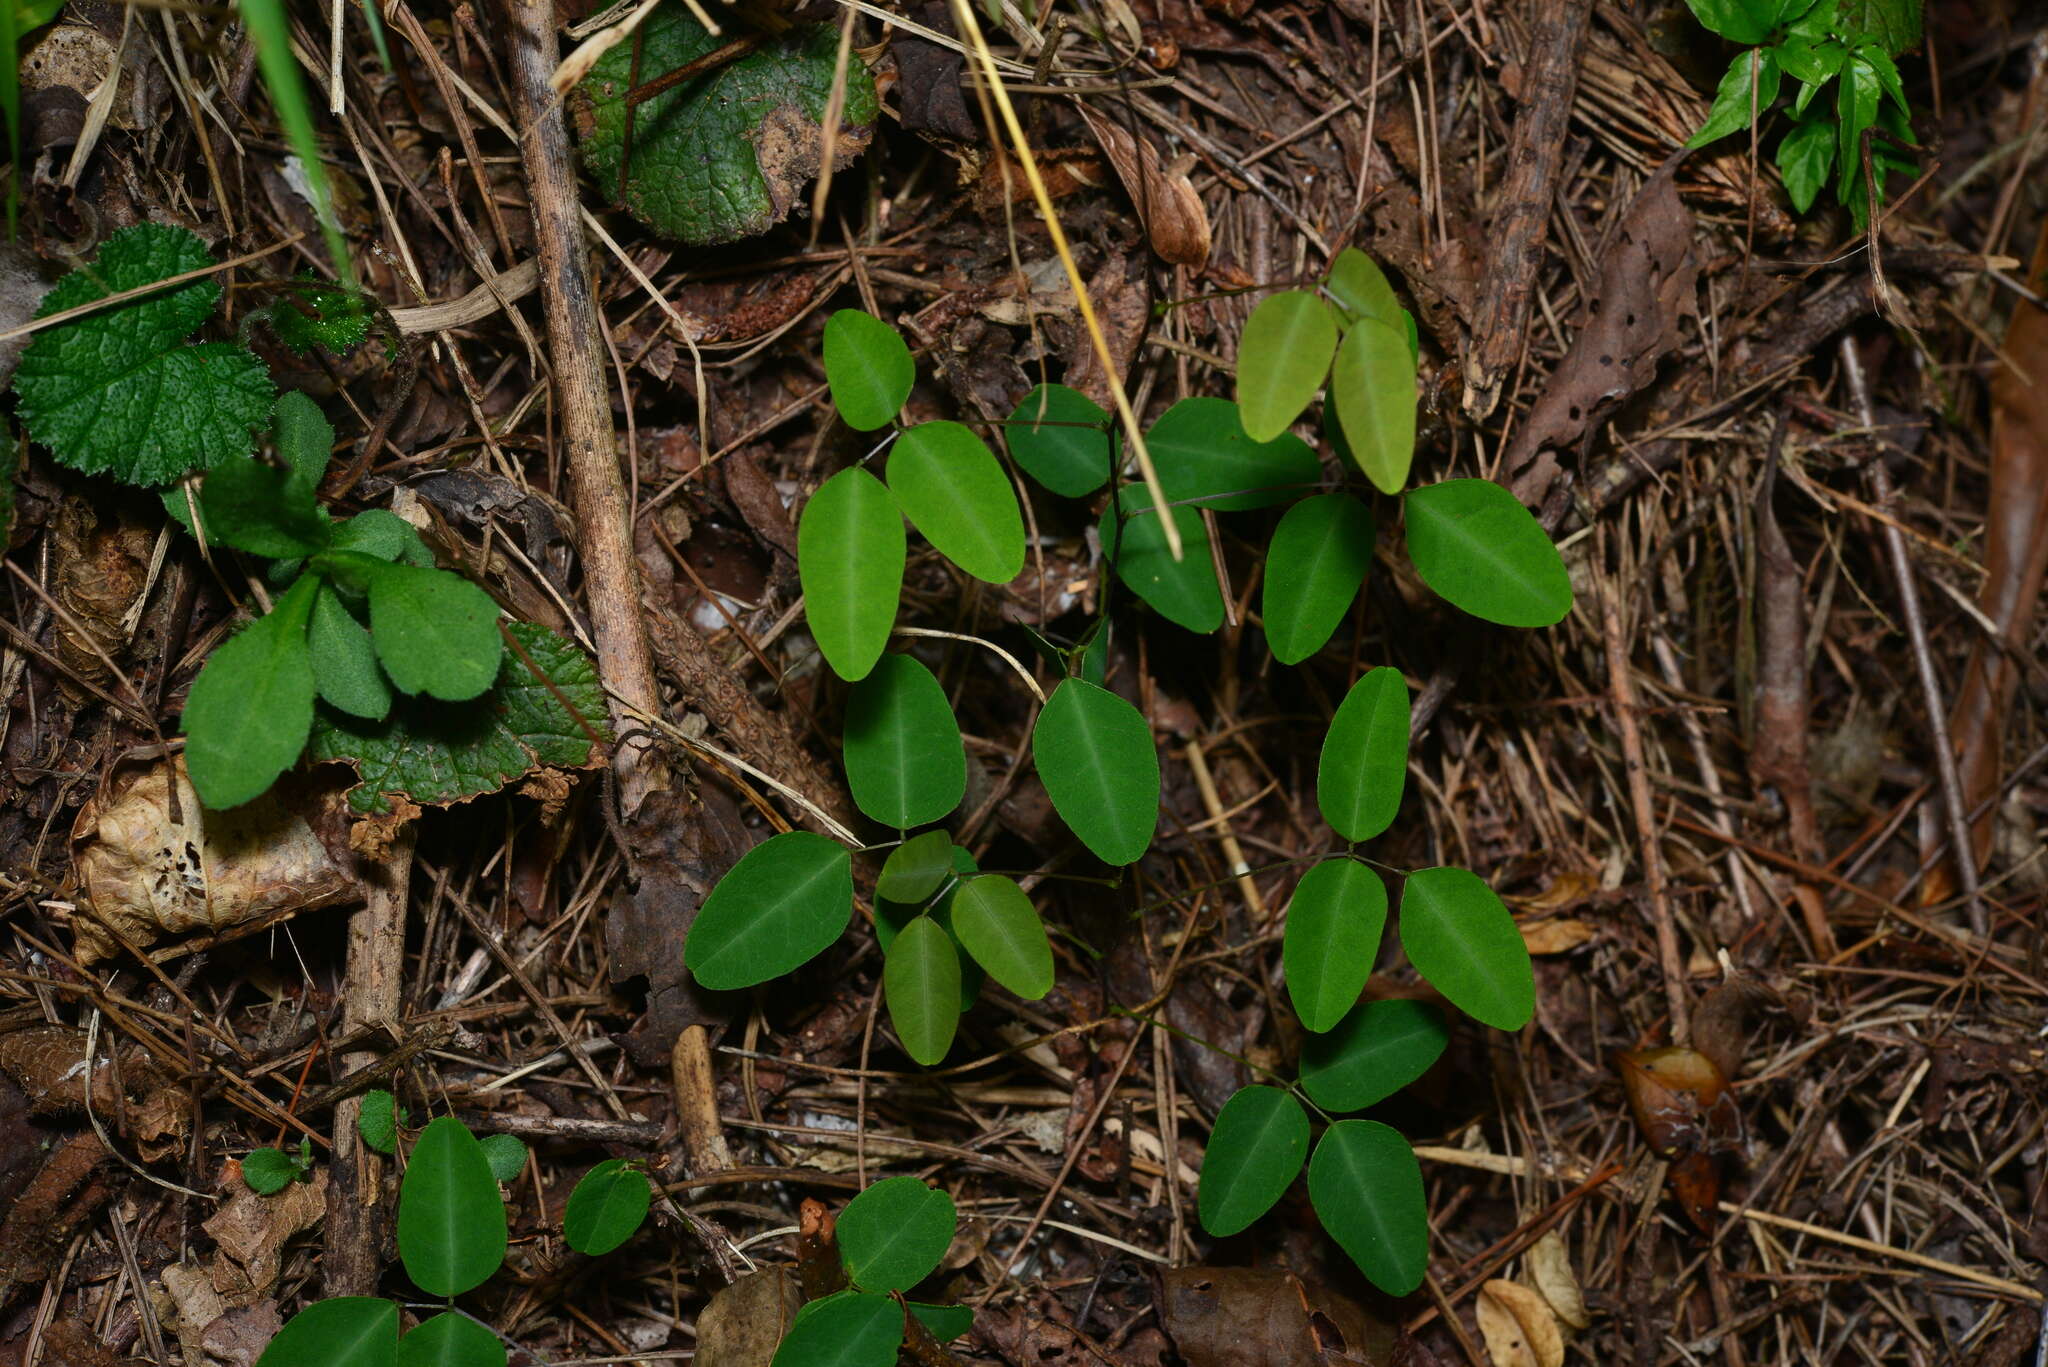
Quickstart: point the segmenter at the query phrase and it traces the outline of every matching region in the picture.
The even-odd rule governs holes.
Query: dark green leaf
[[[1054,961],[1043,923],[1031,901],[1015,881],[999,875],[985,875],[968,880],[955,894],[952,911],[954,931],[963,946],[999,984],[1028,1001],[1044,997],[1054,983]]]
[[[400,1190],[397,1220],[397,1245],[408,1276],[423,1290],[434,1296],[453,1297],[471,1290],[492,1276],[503,1262],[507,1247],[507,1219],[497,1183],[476,1137],[459,1120],[444,1116],[429,1122],[413,1147]]]
[[[845,1292],[805,1304],[775,1352],[771,1367],[894,1367],[904,1332],[903,1312],[889,1295]]]
[[[329,463],[335,440],[335,430],[312,399],[301,391],[293,390],[279,395],[272,414],[273,443],[279,460],[291,474],[286,497],[308,507],[313,505],[317,489]]]
[[[1105,507],[1098,528],[1105,555],[1112,560],[1118,578],[1161,616],[1191,631],[1203,634],[1216,630],[1224,620],[1224,608],[1205,523],[1198,509],[1183,504],[1170,509],[1182,539],[1182,557],[1176,562],[1150,496],[1141,484],[1122,487],[1113,503]],[[1125,516],[1119,520],[1114,510],[1120,506]]]
[[[1836,150],[1834,131],[1823,117],[1800,120],[1786,133],[1779,145],[1776,161],[1794,208],[1802,214],[1808,211],[1829,178]]]
[[[870,673],[850,690],[847,703],[843,757],[852,796],[862,812],[877,822],[903,829],[939,820],[956,808],[965,792],[966,759],[958,724],[943,688],[927,667],[909,655],[885,655]]]
[[[391,682],[402,691],[456,702],[474,698],[489,688],[498,676],[503,650],[496,603],[476,585],[452,572],[398,564],[380,564],[369,580],[370,629],[380,659]]]
[[[615,1250],[636,1232],[646,1218],[651,1202],[651,1188],[645,1173],[619,1159],[607,1159],[593,1166],[571,1193],[563,1214],[563,1238],[577,1251],[594,1257]]]
[[[1404,498],[1409,554],[1418,572],[1431,589],[1464,612],[1501,625],[1542,628],[1562,620],[1572,608],[1571,581],[1560,554],[1530,512],[1508,490],[1489,480],[1461,478],[1415,489]]]
[[[1021,468],[1047,489],[1067,497],[1081,497],[1106,484],[1112,472],[1108,414],[1089,398],[1063,385],[1048,384],[1035,387],[1016,407],[1004,432],[1011,453]]]
[[[1788,36],[1819,41],[1837,33],[1838,0],[1820,0],[1792,16],[1787,29]],[[1791,8],[1799,11],[1803,6],[1796,3]]]
[[[966,1305],[932,1305],[909,1302],[908,1307],[912,1315],[921,1322],[936,1341],[946,1343],[967,1333],[972,1327],[974,1316],[973,1308]]]
[[[1289,432],[1260,443],[1245,432],[1236,403],[1211,396],[1182,399],[1161,416],[1146,435],[1147,446],[1169,501],[1177,505],[1200,504],[1222,511],[1246,510],[1288,502],[1321,480],[1321,468],[1311,447]]]
[[[433,560],[420,538],[417,529],[396,514],[385,509],[369,509],[335,526],[330,537],[331,549],[366,555],[385,562],[400,562],[425,568],[433,568]]]
[[[1902,81],[1894,62],[1882,49],[1874,46],[1865,46],[1857,55],[1869,63],[1885,96],[1891,100],[1893,109],[1904,118],[1910,120],[1912,111],[1904,90]]]
[[[1896,56],[1920,44],[1922,28],[1922,0],[1839,0],[1839,7],[1834,21],[1836,29],[1852,48],[1868,41],[1889,55]]]
[[[1419,1166],[1407,1141],[1391,1127],[1368,1120],[1344,1120],[1332,1125],[1319,1142],[1309,1164],[1308,1184],[1311,1202],[1322,1224],[1372,1283],[1388,1295],[1403,1296],[1420,1286],[1427,1268],[1429,1233],[1425,1196]]]
[[[1036,723],[1032,739],[1033,759],[1055,810],[1090,850],[1109,865],[1136,863],[1150,845],[1159,809],[1159,765],[1149,726],[1135,708],[1115,694],[1082,680],[1069,677],[1058,685]]]
[[[310,491],[293,494],[291,473],[253,460],[237,458],[224,462],[207,474],[201,487],[201,514],[209,543],[229,545],[253,554],[279,559],[304,558],[322,549],[330,538],[327,517],[314,505]]]
[[[827,662],[845,680],[864,678],[881,654],[893,627],[904,571],[907,543],[901,510],[887,487],[863,469],[849,467],[827,480],[806,503],[799,525],[799,570],[809,628]]]
[[[1823,84],[1837,74],[1847,58],[1847,50],[1838,41],[1789,38],[1774,49],[1779,64],[1783,71],[1807,85],[1816,86]]]
[[[874,81],[865,62],[855,59],[842,69],[837,60],[837,26],[798,24],[760,40],[752,51],[642,102],[635,110],[631,158],[624,194],[625,208],[664,236],[692,245],[723,243],[763,233],[786,215],[815,169],[823,136],[821,126],[837,80],[843,91],[837,145],[842,167],[865,147],[878,111]],[[625,96],[635,85],[636,62],[642,83],[707,57],[733,38],[733,30],[714,36],[677,0],[653,10],[630,42],[617,43],[599,59],[569,100],[592,182],[608,196],[618,194],[625,125]]]
[[[450,1310],[428,1319],[403,1335],[397,1344],[398,1367],[506,1367],[507,1351],[503,1343],[486,1327],[458,1311]]]
[[[888,486],[907,517],[935,548],[972,576],[997,585],[1007,583],[1022,571],[1025,557],[1024,524],[1015,492],[999,461],[977,435],[960,423],[934,420],[902,432],[890,454],[887,469]]]
[[[308,280],[294,280],[266,310],[266,318],[281,341],[295,353],[304,356],[317,346],[340,355],[361,344],[367,337],[374,310],[372,301],[360,294]]]
[[[949,847],[949,860],[953,881],[941,887],[937,897],[928,904],[896,902],[878,893],[874,903],[874,928],[878,945],[886,955],[903,927],[927,913],[947,933],[955,947],[960,976],[959,1013],[964,1015],[978,996],[986,977],[984,970],[965,952],[953,923],[952,913],[955,900],[964,880],[971,879],[980,871],[970,851],[954,845]]]
[[[381,670],[369,632],[356,620],[332,585],[323,582],[317,590],[307,629],[307,643],[318,694],[331,705],[354,716],[380,721],[390,710],[393,696]]]
[[[393,1093],[380,1089],[374,1089],[364,1093],[359,1106],[357,1124],[358,1132],[364,1143],[374,1151],[388,1155],[395,1153],[399,1118]]]
[[[877,1181],[850,1200],[837,1221],[837,1235],[847,1273],[854,1286],[866,1292],[907,1291],[935,1272],[953,1238],[957,1218],[951,1196],[917,1178],[904,1176]]]
[[[1510,1032],[1522,1028],[1534,1015],[1533,971],[1526,944],[1512,917],[1490,887],[1471,871],[1452,867],[1425,869],[1409,876],[1402,892],[1399,936],[1412,965],[1454,1005],[1482,1023]]]
[[[888,855],[877,879],[876,894],[880,898],[906,905],[920,904],[937,892],[950,873],[952,845],[949,835],[944,830],[932,830],[906,840]]]
[[[1217,1115],[1201,1169],[1198,1192],[1198,1210],[1203,1229],[1213,1237],[1228,1237],[1249,1227],[1279,1200],[1301,1169],[1309,1144],[1310,1123],[1298,1101],[1288,1092],[1266,1085],[1239,1088]]]
[[[1302,1088],[1314,1103],[1331,1111],[1353,1111],[1375,1105],[1421,1077],[1439,1059],[1447,1043],[1447,1034],[1441,1012],[1426,1002],[1394,999],[1358,1003],[1330,1033],[1311,1036],[1303,1045],[1300,1078]]]
[[[481,1137],[479,1141],[494,1177],[503,1184],[516,1180],[525,1167],[528,1151],[526,1145],[516,1137],[508,1134],[496,1134]]]
[[[1354,460],[1375,487],[1395,495],[1405,486],[1412,463],[1416,425],[1416,359],[1402,328],[1368,317],[1355,324],[1345,335],[1333,368],[1330,395]]]
[[[265,793],[278,776],[295,763],[305,746],[312,721],[315,686],[305,632],[318,581],[305,574],[277,602],[274,610],[215,649],[189,691],[182,722],[187,739],[185,760],[191,782],[205,806],[216,809],[235,807]]]
[[[1388,829],[1398,809],[1405,777],[1410,719],[1407,685],[1398,670],[1382,666],[1368,672],[1351,687],[1332,720],[1321,751],[1317,779],[1318,806],[1325,820],[1344,838],[1353,842],[1371,839]]]
[[[292,1157],[275,1148],[254,1149],[241,1161],[241,1170],[245,1183],[254,1191],[262,1195],[275,1194],[304,1175],[300,1164]]]
[[[752,986],[794,970],[831,945],[845,929],[852,912],[851,859],[847,849],[833,841],[807,832],[789,832],[775,836],[748,853],[717,884],[702,905],[685,941],[684,962],[702,985],[717,991]]]
[[[399,1313],[396,1303],[373,1297],[342,1297],[316,1301],[295,1314],[269,1343],[257,1361],[257,1367],[396,1367],[399,1338]]]
[[[1280,662],[1293,665],[1314,655],[1326,643],[1353,603],[1371,564],[1376,532],[1370,508],[1349,494],[1333,493],[1308,497],[1287,510],[1272,538],[1263,585],[1262,614],[1270,650]]]
[[[884,957],[884,994],[891,1022],[908,1055],[918,1063],[930,1066],[943,1061],[957,1030],[961,999],[960,955],[950,935],[929,915],[916,917],[896,934]]]
[[[1283,944],[1283,964],[1289,996],[1305,1028],[1312,1032],[1328,1031],[1338,1024],[1357,1000],[1375,962],[1386,919],[1388,902],[1383,883],[1371,869],[1349,858],[1338,857],[1319,862],[1302,878],[1288,907]]]
[[[1772,49],[1751,49],[1737,54],[1724,75],[1706,120],[1687,142],[1687,148],[1701,147],[1739,130],[1747,129],[1767,112],[1776,97],[1780,81],[1780,71]]]
[[[1283,435],[1322,388],[1337,346],[1337,327],[1330,308],[1318,296],[1302,291],[1284,291],[1267,296],[1254,310],[1241,331],[1236,382],[1240,418],[1246,434],[1255,442],[1266,442]]]
[[[1852,53],[1837,82],[1836,132],[1837,136],[1838,196],[1843,203],[1858,207],[1867,204],[1863,156],[1864,133],[1875,125],[1882,92],[1875,68],[1863,53]]]
[[[244,347],[226,341],[187,345],[184,341],[210,317],[221,293],[217,279],[210,276],[82,316],[36,333],[22,352],[13,380],[18,412],[31,438],[71,468],[145,487],[170,483],[192,468],[204,469],[252,452],[255,432],[269,420],[275,392],[264,365]],[[143,223],[121,229],[107,239],[93,265],[72,271],[44,296],[34,315],[41,318],[214,264],[203,242],[186,229]]]
[[[1380,266],[1358,248],[1345,248],[1333,260],[1326,282],[1326,287],[1341,313],[1347,329],[1359,319],[1370,318],[1393,325],[1405,312]]]
[[[1768,38],[1777,20],[1778,6],[1776,0],[1686,0],[1694,15],[1705,28],[1736,44],[1751,45],[1762,43]]]
[[[896,328],[858,309],[841,309],[827,321],[823,339],[823,361],[834,404],[843,420],[858,431],[871,431],[887,426],[901,409],[916,381],[912,355]]]

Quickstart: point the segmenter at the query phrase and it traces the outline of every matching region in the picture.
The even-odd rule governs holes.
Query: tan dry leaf
[[[240,1180],[238,1171],[228,1178],[232,1195],[201,1227],[214,1238],[218,1251],[207,1271],[213,1287],[229,1308],[250,1304],[273,1289],[279,1278],[286,1246],[294,1236],[317,1225],[324,1218],[328,1180],[326,1168],[316,1168],[308,1181],[294,1181],[272,1196],[259,1195]]]
[[[1527,1252],[1527,1274],[1561,1322],[1583,1331],[1591,1325],[1580,1286],[1572,1269],[1568,1251],[1561,1234],[1554,1229],[1545,1232]]]
[[[351,898],[357,889],[304,818],[271,794],[224,813],[203,809],[178,759],[174,769],[161,761],[141,768],[118,769],[80,811],[72,831],[74,857],[85,901],[74,921],[78,958],[87,964],[115,955],[122,939],[141,948],[167,937],[198,933],[217,935]],[[168,800],[171,775],[176,773],[180,821],[173,821]]]
[[[1167,261],[1197,269],[1207,260],[1211,244],[1211,231],[1206,212],[1187,174],[1166,167],[1148,140],[1134,138],[1126,129],[1092,109],[1086,100],[1076,100],[1080,112],[1117,173],[1145,225],[1154,250]]]
[[[701,1367],[769,1367],[776,1349],[802,1303],[802,1292],[795,1273],[787,1267],[771,1266],[743,1276],[714,1294],[698,1318],[695,1361]]]
[[[1555,1314],[1540,1294],[1515,1282],[1494,1279],[1481,1288],[1476,1304],[1477,1320],[1495,1367],[1561,1367],[1565,1351]]]
[[[1554,918],[1518,925],[1530,955],[1552,955],[1566,953],[1587,943],[1597,936],[1597,928],[1588,922],[1567,918]]]

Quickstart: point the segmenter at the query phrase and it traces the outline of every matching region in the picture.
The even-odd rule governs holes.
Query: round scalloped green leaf
[[[962,946],[997,982],[1020,997],[1030,1000],[1042,999],[1053,985],[1055,968],[1050,944],[1042,921],[1028,896],[1014,880],[1000,875],[984,875],[968,880],[953,897],[952,927]]]
[[[492,1276],[504,1261],[507,1245],[507,1219],[499,1186],[476,1136],[459,1120],[445,1116],[428,1123],[412,1149],[401,1186],[397,1217],[397,1243],[408,1276],[423,1290],[434,1296],[453,1297],[471,1290]]]
[[[1033,759],[1055,809],[1082,842],[1105,863],[1121,866],[1137,862],[1149,847],[1158,818],[1160,781],[1158,758],[1149,726],[1135,708],[1112,692],[1080,679],[1068,678],[1057,686],[1035,725],[1032,740]]]
[[[1104,508],[1098,531],[1106,555],[1113,560],[1117,576],[1145,603],[1173,623],[1203,635],[1215,631],[1224,621],[1224,606],[1204,521],[1198,509],[1183,505],[1170,509],[1182,537],[1182,558],[1174,560],[1159,516],[1143,485],[1131,485],[1119,490],[1117,502],[1127,515],[1120,523],[1109,505]]]
[[[1093,492],[1107,482],[1112,472],[1108,413],[1086,396],[1064,385],[1046,384],[1035,387],[1014,409],[1004,433],[1011,453],[1021,468],[1049,491],[1068,497],[1081,497]]]
[[[1408,1142],[1394,1129],[1376,1122],[1356,1119],[1337,1122],[1322,1136],[1309,1163],[1308,1185],[1311,1202],[1324,1227],[1374,1285],[1389,1295],[1404,1296],[1419,1287],[1427,1270],[1429,1235],[1425,1195],[1419,1165]]]
[[[1285,512],[1270,544],[1262,592],[1262,618],[1272,654],[1283,663],[1295,664],[1315,654],[1329,639],[1355,599],[1369,569],[1375,544],[1375,523],[1369,507],[1347,493],[1332,493],[1305,498]]]
[[[1401,325],[1367,317],[1354,323],[1339,346],[1329,391],[1354,460],[1372,483],[1386,494],[1398,494],[1406,483],[1414,454],[1417,409],[1416,362]]]
[[[271,1340],[257,1361],[257,1367],[393,1367],[397,1363],[399,1318],[398,1305],[386,1299],[371,1297],[340,1297],[316,1301],[295,1314]]]
[[[190,779],[204,805],[217,810],[237,806],[259,796],[301,757],[314,719],[315,678],[305,631],[318,584],[315,575],[302,575],[268,613],[214,650],[189,692],[181,724],[187,737],[185,761]]]
[[[849,1280],[859,1289],[873,1292],[908,1291],[936,1271],[954,1236],[957,1215],[951,1196],[915,1177],[903,1176],[879,1180],[855,1196],[840,1214],[835,1230]]]
[[[1407,686],[1399,670],[1384,666],[1370,671],[1353,684],[1332,720],[1320,756],[1317,778],[1317,802],[1324,819],[1347,841],[1366,841],[1385,831],[1397,813],[1404,783],[1409,741],[1410,712]]]
[[[1322,388],[1338,343],[1337,326],[1330,309],[1318,296],[1302,291],[1284,291],[1267,296],[1253,311],[1241,332],[1236,383],[1240,416],[1244,430],[1253,441],[1266,442],[1284,434]]]
[[[851,919],[853,890],[850,853],[836,842],[812,833],[799,831],[778,834],[749,852],[721,879],[703,903],[684,943],[684,962],[700,984],[717,991],[749,987],[793,971],[833,944]]]
[[[1430,1003],[1408,1000],[1380,1000],[1357,1004],[1330,1033],[1312,1036],[1304,1042],[1300,1066],[1300,1086],[1317,1105],[1334,1112],[1353,1111],[1375,1105],[1421,1077],[1433,1066],[1447,1045],[1447,1032],[1441,1012]]]
[[[1447,1000],[1480,1022],[1507,1031],[1518,1030],[1532,1019],[1535,1005],[1533,971],[1526,943],[1514,920],[1493,890],[1477,875],[1461,868],[1439,867],[1415,872],[1405,881],[1400,906],[1400,939],[1411,963]]]
[[[851,794],[861,811],[875,821],[901,829],[937,821],[957,807],[966,789],[966,758],[957,720],[943,688],[925,665],[906,654],[885,655],[870,673],[850,690],[847,704],[843,756]]]
[[[1384,884],[1372,870],[1352,859],[1339,857],[1318,862],[1301,880],[1287,909],[1283,946],[1283,964],[1289,996],[1306,1029],[1320,1033],[1336,1026],[1357,1000],[1372,969],[1386,921],[1388,902]]]
[[[910,1058],[929,1067],[943,1061],[957,1030],[961,1001],[960,955],[950,935],[929,915],[919,915],[897,933],[885,952],[883,982],[885,999],[892,1025]]]
[[[877,879],[876,894],[879,899],[906,905],[921,904],[937,892],[951,870],[952,841],[945,830],[932,830],[913,837],[898,845],[886,858]]]
[[[915,382],[915,368],[910,350],[895,328],[860,309],[841,309],[826,322],[823,337],[823,361],[835,408],[848,425],[860,431],[872,431],[887,426],[902,408]]]
[[[590,1168],[571,1193],[563,1214],[563,1236],[574,1250],[592,1256],[604,1255],[619,1247],[642,1226],[651,1204],[651,1187],[645,1173],[619,1159],[607,1159]]]
[[[1488,479],[1459,479],[1416,488],[1404,498],[1408,551],[1417,571],[1433,591],[1468,614],[1503,625],[1531,628],[1553,625],[1568,615],[1574,602],[1570,577],[1559,552],[1529,510],[1508,490]]]
[[[1227,1237],[1247,1228],[1276,1204],[1300,1171],[1309,1148],[1310,1121],[1295,1097],[1282,1089],[1257,1085],[1240,1088],[1218,1113],[1201,1168],[1198,1191],[1198,1212],[1204,1231],[1215,1237]]]
[[[1311,447],[1288,432],[1261,443],[1245,431],[1236,403],[1215,397],[1195,397],[1182,400],[1163,414],[1146,435],[1147,447],[1169,501],[1175,504],[1199,503],[1221,511],[1242,511],[1290,501],[1321,481],[1321,467]]]
[[[450,1310],[428,1319],[403,1335],[397,1343],[397,1367],[504,1367],[508,1357],[505,1345],[488,1328],[458,1311]]]
[[[1359,319],[1372,318],[1396,327],[1404,311],[1380,266],[1358,248],[1346,248],[1333,260],[1326,282],[1326,287],[1342,315],[1347,328]]]
[[[957,422],[933,420],[903,432],[888,456],[887,482],[906,515],[931,544],[966,573],[990,583],[1005,584],[1022,572],[1026,550],[1023,518],[1013,486],[996,457],[976,433]]]
[[[886,485],[864,470],[853,466],[827,479],[806,503],[799,522],[799,573],[808,625],[826,660],[843,679],[856,681],[866,676],[881,655],[894,624],[908,549],[902,513]]]
[[[837,69],[837,25],[794,25],[778,36],[763,38],[751,52],[642,102],[634,112],[631,164],[624,187],[624,207],[663,236],[695,246],[728,242],[763,233],[786,216],[822,160],[822,128]],[[627,92],[632,89],[636,57],[642,84],[707,56],[733,38],[709,33],[679,0],[669,0],[642,22],[632,42],[617,43],[598,59],[571,99],[570,110],[593,183],[608,197],[619,195]],[[842,169],[866,148],[878,108],[873,77],[857,57],[845,67],[835,162]]]
[[[904,1335],[904,1315],[895,1300],[884,1294],[847,1292],[827,1296],[803,1305],[775,1351],[770,1367],[894,1367]]]

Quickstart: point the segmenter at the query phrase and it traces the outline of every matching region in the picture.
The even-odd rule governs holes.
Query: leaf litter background
[[[963,1231],[927,1292],[981,1304],[956,1358],[1014,1363],[2028,1361],[2045,1289],[2039,591],[2048,546],[2048,317],[2040,309],[2048,75],[2040,13],[2002,0],[1936,6],[1906,72],[1933,170],[1868,251],[1837,212],[1798,223],[1737,138],[1671,165],[1726,61],[1671,4],[1134,1],[1066,15],[1057,61],[1023,110],[1125,378],[1149,417],[1185,396],[1218,393],[1254,287],[1311,278],[1347,243],[1383,261],[1423,325],[1423,477],[1495,476],[1559,528],[1579,600],[1564,626],[1527,636],[1457,618],[1383,552],[1338,642],[1300,670],[1272,670],[1255,624],[1259,521],[1225,523],[1228,622],[1214,638],[1122,617],[1110,679],[1153,723],[1167,779],[1159,845],[1122,889],[1042,877],[1031,890],[1067,938],[1043,1004],[984,987],[946,1070],[912,1067],[873,1008],[881,961],[864,921],[794,981],[714,1015],[679,979],[682,900],[630,895],[602,776],[543,773],[524,791],[351,829],[332,767],[293,779],[247,830],[164,831],[121,804],[223,625],[225,598],[156,509],[26,455],[12,483],[0,773],[0,1361],[248,1363],[297,1306],[373,1280],[390,1252],[390,1208],[327,1148],[351,1070],[535,1149],[512,1197],[512,1264],[473,1300],[537,1360],[765,1361],[827,1207],[885,1173],[933,1177],[954,1196]],[[861,18],[853,36],[886,113],[824,207],[743,244],[685,251],[651,236],[586,179],[581,197],[666,305],[599,247],[600,303],[654,653],[696,799],[659,855],[713,874],[778,828],[819,821],[716,754],[734,756],[849,821],[833,750],[843,708],[794,615],[794,514],[822,478],[866,448],[826,420],[818,338],[829,309],[859,303],[899,322],[923,357],[910,418],[1001,419],[1042,378],[1108,397],[1010,158],[984,140],[957,50]],[[357,267],[417,356],[268,353],[278,384],[315,393],[367,470],[348,504],[423,509],[443,558],[471,566],[517,617],[570,630],[585,609],[539,309],[501,11],[390,5],[388,73],[352,8],[340,37],[344,111],[321,122]],[[1419,689],[1408,798],[1376,854],[1403,867],[1461,863],[1503,891],[1538,957],[1538,1019],[1513,1038],[1461,1023],[1433,1072],[1375,1112],[1420,1143],[1435,1232],[1428,1288],[1402,1305],[1374,1297],[1310,1218],[1301,1185],[1248,1234],[1211,1242],[1195,1224],[1193,1174],[1217,1108],[1260,1066],[1293,1067],[1302,1040],[1277,991],[1280,914],[1311,845],[1315,742],[1351,678],[1391,663]],[[0,272],[10,327],[68,262],[131,221],[190,225],[224,257],[279,248],[224,277],[232,318],[317,259],[317,233],[241,34],[211,12],[137,10],[104,127],[84,115],[125,26],[117,7],[71,5],[58,52],[29,53],[24,231]],[[1087,871],[1026,765],[1027,702],[978,651],[935,645],[930,658],[970,733],[965,838],[987,870]],[[1098,606],[1099,549],[1080,505],[1034,500],[1039,552],[1014,584],[988,591],[914,552],[904,621],[1029,646],[1021,627],[1072,635]],[[558,1241],[566,1192],[597,1161],[650,1160],[675,1204],[599,1266]],[[1917,652],[1942,686],[1983,873],[1974,907],[1943,847],[1943,812]],[[351,904],[406,908],[396,1019],[365,1022],[351,1005],[386,989],[343,973]],[[710,1026],[720,1131],[686,1133],[672,1044],[690,1024]],[[314,1182],[259,1199],[236,1176],[237,1155],[305,1134],[319,1157]],[[139,909],[128,948],[75,936],[80,898]],[[1902,533],[1926,629],[1909,631],[1882,536]],[[1386,957],[1367,996],[1418,998],[1414,972]],[[1659,1055],[1679,1018],[1707,1062]],[[1867,416],[1847,383],[1843,336],[1870,382]],[[328,52],[327,17],[305,10],[303,50]],[[1873,459],[1900,495],[1873,503]]]

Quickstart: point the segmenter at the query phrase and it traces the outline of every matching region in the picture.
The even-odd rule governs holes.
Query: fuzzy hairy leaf
[[[252,1190],[262,1195],[275,1194],[303,1175],[303,1169],[295,1158],[275,1148],[254,1149],[241,1161],[241,1170],[244,1181]]]
[[[340,355],[361,344],[367,337],[374,308],[365,296],[307,279],[294,281],[266,310],[265,316],[275,333],[295,354],[304,355],[318,347]]]

